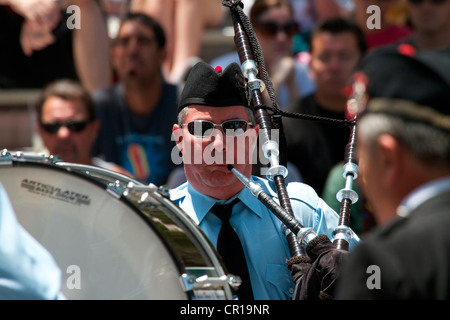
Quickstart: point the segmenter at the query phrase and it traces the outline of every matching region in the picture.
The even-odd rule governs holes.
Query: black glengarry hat
[[[372,112],[383,113],[398,116],[411,121],[420,121],[439,128],[450,131],[450,56],[448,52],[436,51],[419,51],[408,44],[402,44],[384,47],[371,52],[362,62],[360,68],[366,75],[368,79],[368,92],[370,100],[368,104],[366,112]]]
[[[177,114],[185,107],[191,105],[202,105],[216,107],[223,107],[241,105],[252,109],[248,102],[246,93],[245,80],[240,67],[237,63],[233,63],[227,66],[223,71],[214,69],[208,64],[204,62],[199,62],[193,67],[188,76],[181,94]]]

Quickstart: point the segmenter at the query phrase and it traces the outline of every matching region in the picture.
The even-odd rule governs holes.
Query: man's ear
[[[97,135],[100,129],[100,125],[101,125],[99,120],[97,119],[96,119],[92,121],[93,130],[95,133],[95,135]]]
[[[40,124],[41,123],[36,123],[35,125],[35,129],[36,131],[39,135],[40,136],[42,137],[43,133],[43,130]]]
[[[159,63],[161,66],[165,62],[168,55],[167,50],[166,48],[161,48],[158,55],[159,57]]]
[[[173,127],[172,131],[175,143],[176,143],[177,147],[180,151],[181,152],[183,152],[182,139],[183,141],[183,134],[182,129],[178,124],[174,124]]]
[[[253,129],[252,134],[252,144],[254,144],[253,148],[254,147],[256,147],[257,142],[259,134],[259,129],[260,129],[259,125],[255,125],[252,129]]]
[[[109,50],[109,56],[111,65],[113,70],[117,70],[117,58],[116,50],[117,50],[115,46],[113,45]]]
[[[254,128],[256,132],[256,137],[258,137],[259,133],[259,129],[260,129],[259,125],[255,125]]]
[[[396,139],[390,135],[386,134],[383,134],[378,137],[378,150],[380,169],[382,172],[386,183],[395,184],[401,176],[402,168],[404,164],[403,160],[404,154],[404,150]]]

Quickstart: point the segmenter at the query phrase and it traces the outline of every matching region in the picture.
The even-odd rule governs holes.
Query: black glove
[[[288,266],[291,273],[291,277],[296,285],[293,300],[320,300],[333,299],[334,290],[341,268],[343,262],[348,252],[343,250],[336,249],[335,245],[330,241],[326,235],[319,235],[307,244],[306,251],[309,257],[293,257],[288,262]]]

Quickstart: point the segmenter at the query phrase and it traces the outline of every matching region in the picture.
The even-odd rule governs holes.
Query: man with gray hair
[[[252,166],[251,157],[255,149],[259,128],[253,117],[253,108],[246,96],[245,80],[239,65],[233,62],[223,70],[212,68],[208,63],[200,62],[194,66],[189,75],[180,98],[178,113],[179,122],[172,127],[176,143],[182,155],[187,182],[175,189],[170,190],[170,198],[194,220],[218,250],[228,271],[242,278],[242,283],[237,292],[239,300],[291,299],[294,291],[294,283],[291,278],[287,263],[290,253],[284,226],[278,218],[246,188],[229,169],[230,164],[254,183],[260,184],[261,188],[272,197],[278,198],[273,182],[252,175]],[[299,183],[288,183],[286,189],[291,201],[294,216],[303,226],[313,228],[317,234],[324,234],[331,238],[338,223],[338,216],[314,191],[310,186]],[[351,240],[351,248],[359,241],[357,237]]]
[[[369,79],[368,90],[371,100],[357,122],[357,135],[360,168],[364,192],[373,209],[379,228],[350,254],[339,283],[337,297],[341,299],[450,299],[450,291],[450,197],[450,57],[443,52],[417,51],[409,44],[400,44],[375,51],[362,63],[362,69]]]

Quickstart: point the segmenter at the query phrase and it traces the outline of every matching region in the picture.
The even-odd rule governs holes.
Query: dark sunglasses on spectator
[[[190,134],[197,137],[210,137],[214,131],[213,129],[217,126],[221,127],[223,132],[228,136],[237,136],[241,135],[247,131],[248,126],[253,124],[244,120],[238,119],[234,120],[227,120],[220,124],[217,124],[210,121],[204,120],[200,120],[192,121],[186,124],[182,124],[181,127],[187,127]]]
[[[447,1],[448,0],[410,0],[408,1],[412,4],[418,5],[421,4],[425,1],[429,1],[434,4],[439,5],[437,4],[441,4]]]
[[[278,32],[282,32],[281,31],[285,33],[289,36],[293,36],[299,32],[299,27],[297,23],[292,21],[282,25],[280,25],[274,22],[270,21],[262,21],[258,23],[257,23],[255,27],[263,34],[267,35],[268,36],[276,36]]]
[[[53,134],[57,133],[62,126],[66,127],[70,132],[75,133],[84,130],[88,123],[88,121],[68,121],[70,122],[66,122],[62,123],[61,122],[47,123],[41,123],[41,127],[47,132]]]

